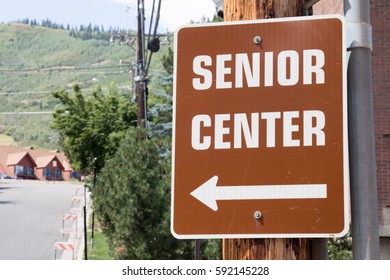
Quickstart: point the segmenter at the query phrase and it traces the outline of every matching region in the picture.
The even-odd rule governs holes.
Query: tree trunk
[[[227,21],[248,20],[274,18],[287,17],[300,16],[302,13],[302,7],[306,0],[224,0],[224,20]]]
[[[223,240],[223,260],[253,260],[257,259],[268,260],[303,260],[312,259],[311,248],[311,240],[306,238],[268,238],[264,239],[227,239]],[[224,21],[248,20],[299,16],[301,15],[302,7],[306,0],[224,0]]]

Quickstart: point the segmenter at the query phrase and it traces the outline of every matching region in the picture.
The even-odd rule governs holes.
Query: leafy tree
[[[110,91],[107,95],[103,94],[100,87],[96,88],[93,92],[92,97],[88,98],[84,97],[79,86],[75,84],[72,95],[65,91],[54,92],[53,96],[61,101],[62,105],[57,108],[53,115],[53,128],[59,131],[60,145],[70,160],[74,168],[84,173],[90,172],[93,168],[94,158],[98,158],[97,163],[97,170],[103,168],[106,157],[113,156],[128,127],[135,125],[136,115],[136,108],[127,98],[118,95],[115,86],[111,86]]]

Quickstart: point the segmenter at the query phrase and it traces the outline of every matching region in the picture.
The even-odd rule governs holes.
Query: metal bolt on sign
[[[255,36],[253,40],[254,44],[258,45],[262,42],[262,38],[259,36]]]
[[[259,221],[261,219],[262,215],[263,214],[259,211],[256,211],[254,214],[254,216],[255,220]]]

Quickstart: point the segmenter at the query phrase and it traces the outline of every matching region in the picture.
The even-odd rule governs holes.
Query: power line
[[[0,115],[43,115],[52,114],[55,112],[51,111],[41,111],[33,112],[29,112],[25,111],[27,112],[0,112]]]
[[[47,94],[52,92],[50,91],[38,91],[36,92],[0,92],[0,95],[6,95],[4,96],[11,95],[15,95],[20,94],[20,95],[37,94]]]
[[[38,91],[32,92],[34,91],[20,92],[0,92],[0,96],[3,95],[3,96],[14,95],[21,95],[40,94],[50,94],[57,90],[54,90],[50,91]],[[117,89],[131,91],[133,87],[129,86],[117,86]],[[81,88],[82,91],[91,91],[96,90],[93,88]],[[63,89],[66,91],[72,90],[72,88],[68,88],[70,89]]]
[[[118,65],[114,66],[106,66],[86,67],[74,67],[58,66],[54,66],[42,68],[35,68],[15,69],[0,69],[1,74],[2,73],[13,73],[40,72],[62,72],[75,71],[88,70],[109,69],[121,68],[125,66],[122,65]]]

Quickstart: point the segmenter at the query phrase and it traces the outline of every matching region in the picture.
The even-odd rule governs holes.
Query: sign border
[[[270,19],[235,21],[215,23],[208,23],[184,25],[180,27],[175,31],[174,38],[174,60],[173,83],[173,98],[172,133],[172,159],[171,182],[171,223],[170,227],[172,235],[178,239],[213,239],[236,238],[328,238],[345,236],[348,232],[350,227],[350,214],[349,161],[348,138],[348,121],[347,98],[347,60],[346,29],[346,22],[345,17],[336,14],[326,15],[300,17],[293,17]],[[327,233],[313,234],[309,233],[283,234],[274,234],[270,233],[266,234],[177,234],[174,230],[174,218],[175,168],[176,122],[176,105],[177,61],[178,39],[178,34],[181,29],[187,28],[224,26],[231,25],[243,25],[265,23],[271,24],[275,22],[310,21],[325,19],[339,19],[342,23],[342,47],[344,50],[342,54],[343,59],[342,68],[343,76],[342,85],[343,129],[343,170],[344,180],[343,184],[344,202],[344,227],[342,231],[338,233]]]

